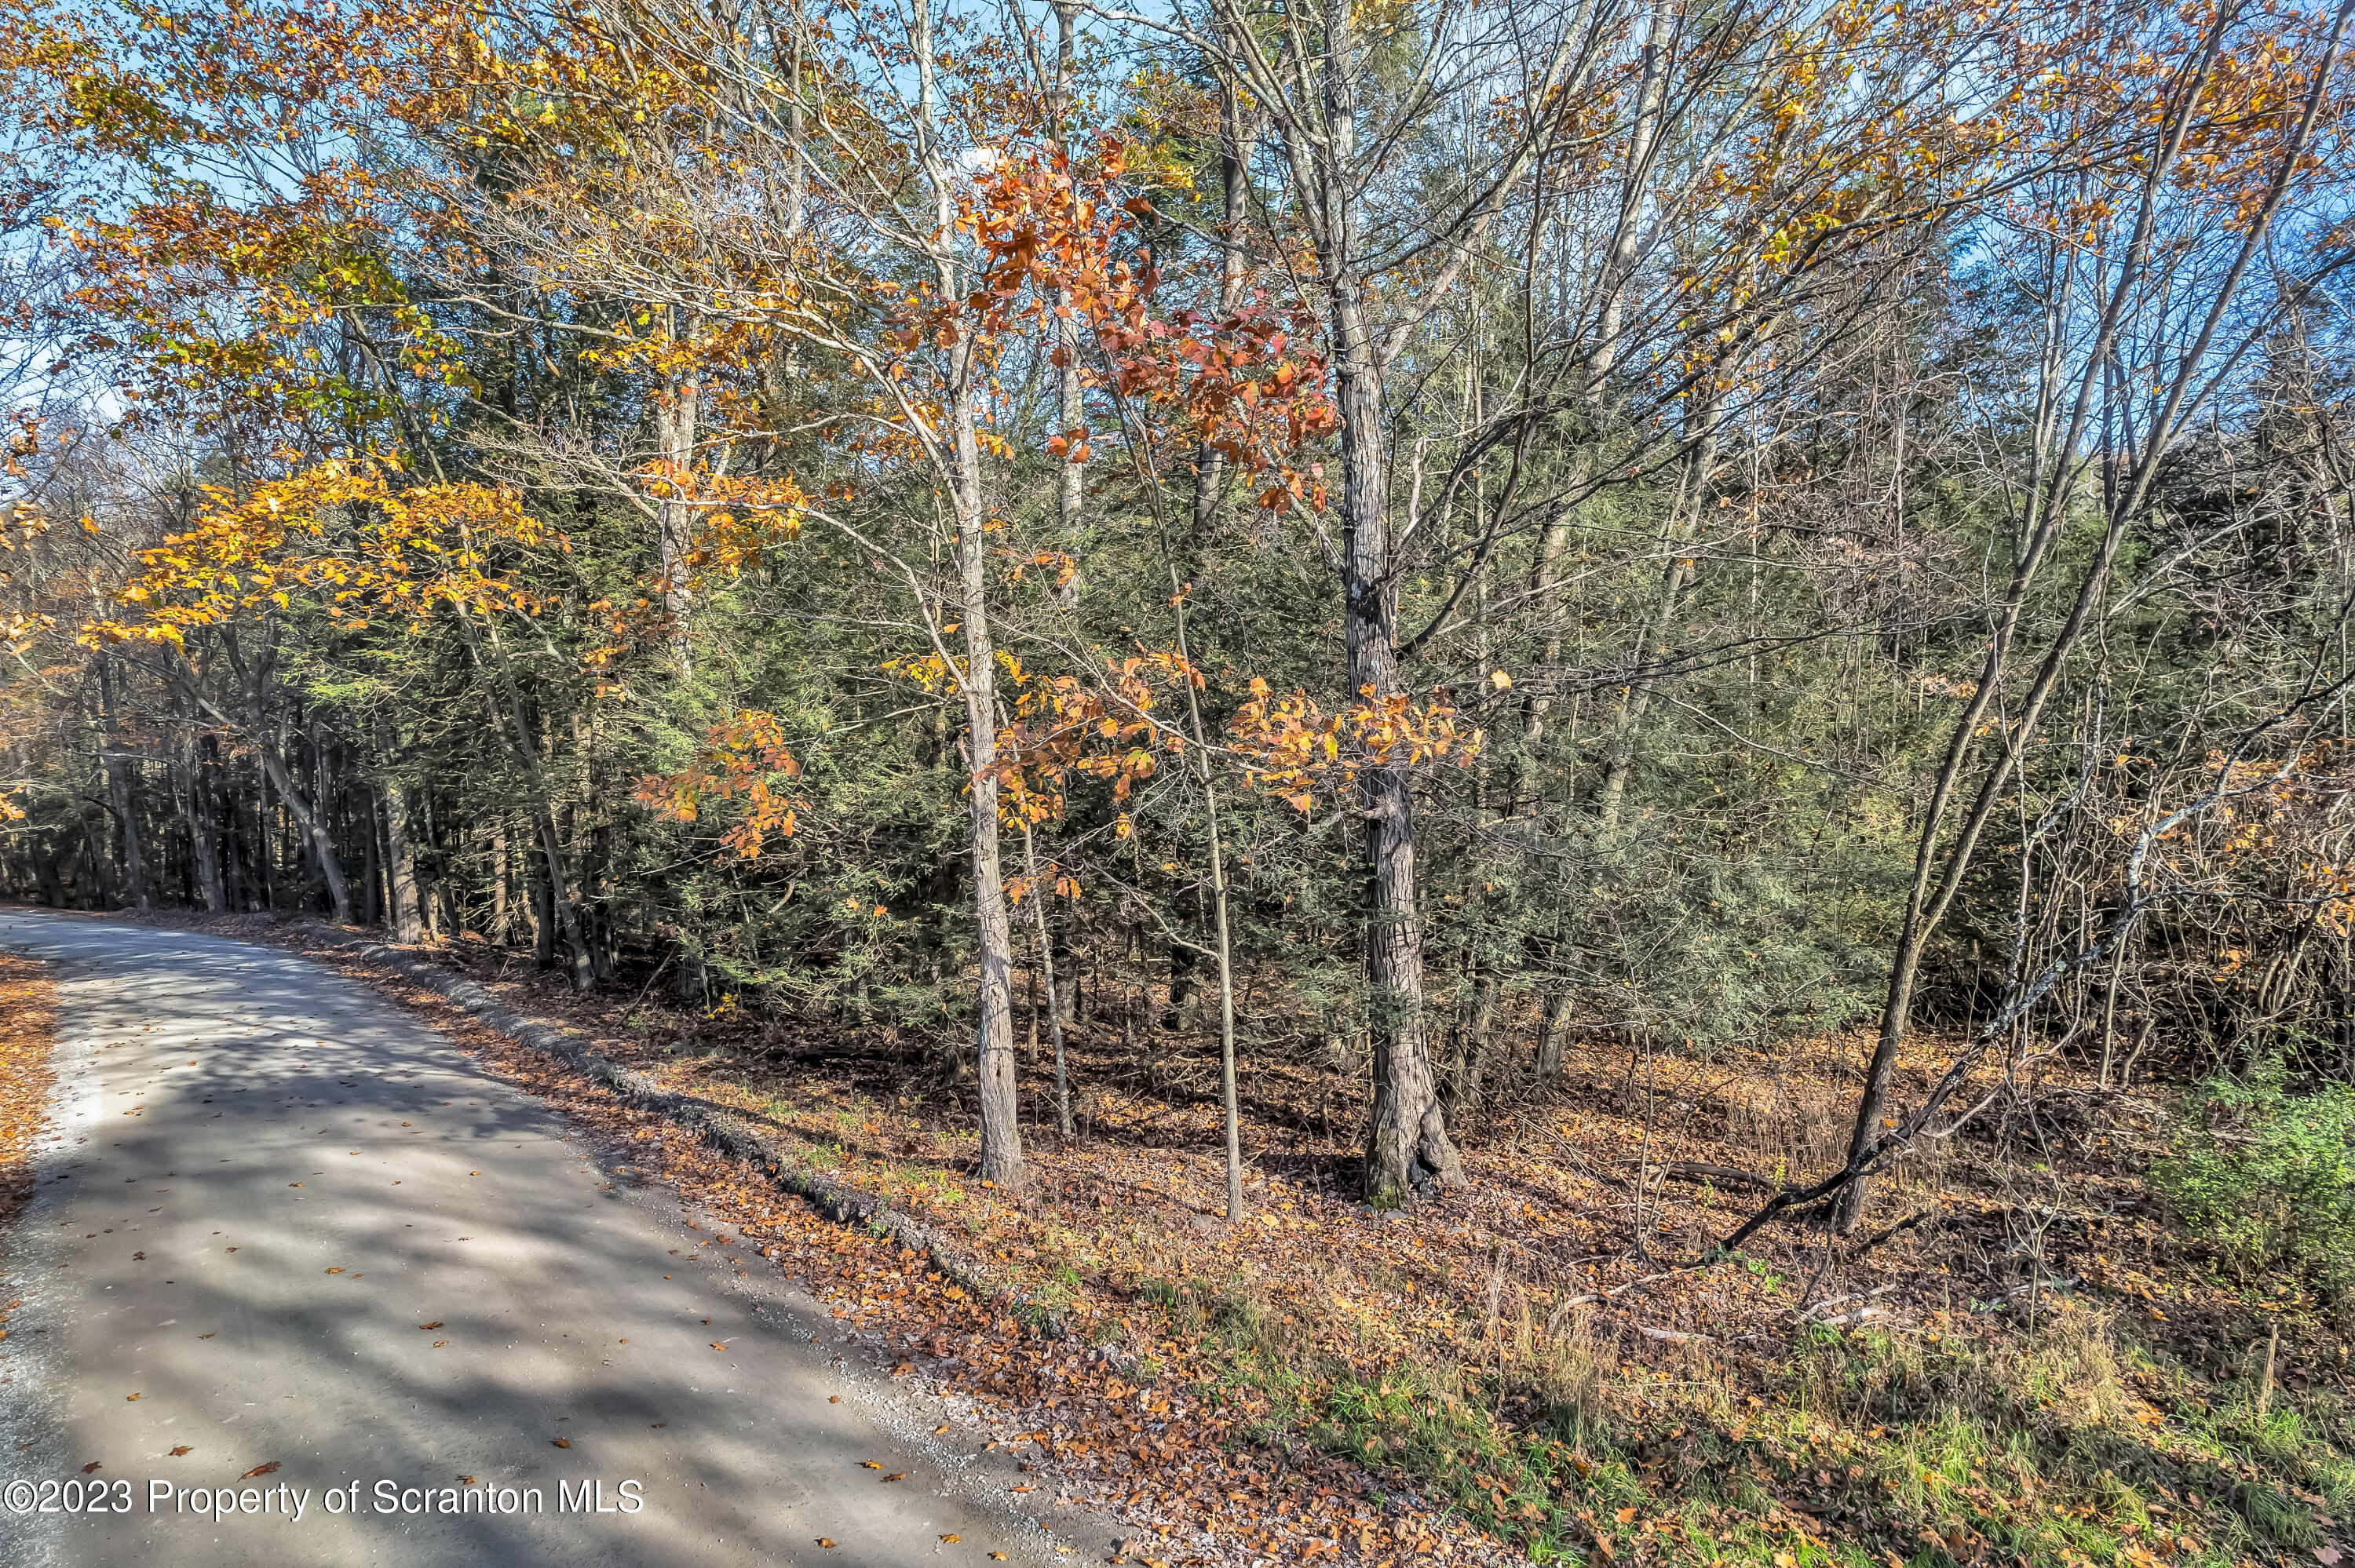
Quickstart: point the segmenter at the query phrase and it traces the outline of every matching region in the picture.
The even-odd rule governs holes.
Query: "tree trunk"
[[[102,659],[98,662],[97,676],[101,731],[101,755],[112,810],[119,828],[124,885],[128,902],[136,908],[146,909],[152,905],[144,844],[133,802],[129,765],[122,751],[122,745],[113,712],[112,685],[106,662]]]
[[[690,599],[687,580],[693,530],[692,508],[687,498],[687,477],[693,463],[699,411],[699,387],[694,380],[682,378],[668,382],[655,404],[654,415],[660,458],[667,472],[668,493],[657,502],[657,545],[664,601],[674,650],[684,659]]]
[[[1362,761],[1356,775],[1364,831],[1368,1010],[1375,1056],[1373,1119],[1364,1175],[1365,1199],[1377,1206],[1396,1206],[1416,1181],[1428,1178],[1452,1186],[1462,1181],[1460,1162],[1446,1128],[1428,1050],[1410,766],[1401,755],[1389,761]],[[1351,696],[1377,702],[1400,693],[1396,584],[1392,577],[1382,453],[1381,381],[1353,278],[1343,277],[1335,291],[1336,362],[1343,477],[1345,642]]]
[[[415,944],[421,938],[421,905],[414,852],[409,831],[406,801],[400,782],[389,767],[391,753],[389,733],[378,731],[378,749],[388,767],[381,786],[389,862],[389,892],[395,942],[404,945]]]
[[[1536,1072],[1540,1078],[1549,1080],[1560,1075],[1562,1064],[1564,1027],[1570,999],[1569,988],[1562,985],[1546,996],[1536,1055]]]
[[[980,1176],[1004,1191],[1021,1187],[1027,1177],[1019,1136],[1017,1062],[1012,1019],[1010,924],[1003,885],[998,833],[996,661],[989,623],[990,542],[975,404],[986,374],[974,333],[968,328],[948,344],[943,426],[934,454],[954,514],[956,582],[965,661],[955,675],[965,709],[965,756],[978,976],[975,1021],[981,1133]],[[940,88],[934,74],[932,0],[918,0],[911,13],[917,97],[918,153],[932,200],[935,239],[927,249],[940,299],[960,299],[965,285],[954,241],[960,185],[940,137]]]
[[[380,843],[380,825],[377,795],[368,791],[362,800],[366,813],[360,820],[365,837],[363,885],[365,901],[368,914],[368,924],[375,924],[380,919],[390,925],[383,857]]]
[[[1045,996],[1045,1007],[1053,1054],[1056,1109],[1059,1132],[1068,1141],[1074,1134],[1068,1080],[1066,1050],[1052,956],[1054,946],[1045,911],[1051,890],[1040,883],[1032,833],[1026,826],[1024,832],[1025,857]],[[1038,1010],[1034,1008],[1033,1027],[1035,1032]]]
[[[495,721],[506,731],[529,784],[547,875],[549,902],[561,925],[568,949],[570,976],[575,992],[584,994],[594,988],[593,961],[581,930],[579,911],[567,893],[562,845],[549,804],[548,785],[530,733],[522,701],[494,626],[488,629],[493,675],[497,689],[489,699]],[[459,617],[472,655],[479,666],[484,661],[473,620],[461,606]],[[541,920],[543,958],[553,957],[547,952],[549,921]]]
[[[331,906],[331,917],[336,925],[351,926],[353,913],[348,885],[340,866],[327,825],[296,784],[276,748],[259,739],[264,731],[258,722],[249,727],[257,737],[257,750],[270,779],[287,808],[310,851],[311,856],[325,884]]]
[[[494,873],[492,880],[493,910],[491,937],[500,947],[512,945],[514,923],[512,891],[512,858],[510,853],[506,821],[503,815],[494,820],[492,833]]]
[[[534,955],[536,967],[545,969],[555,966],[555,917],[550,890],[543,874],[529,877],[534,930]]]
[[[197,892],[206,912],[224,912],[230,908],[210,798],[196,742],[192,736],[183,743],[178,767],[179,801],[189,833]]]
[[[1721,398],[1713,395],[1702,403],[1696,421],[1688,427],[1695,440],[1692,455],[1679,481],[1660,539],[1667,556],[1653,612],[1645,620],[1632,662],[1639,671],[1665,642],[1684,590],[1693,573],[1681,551],[1704,514],[1704,497],[1715,466],[1717,446],[1716,425],[1721,412]],[[1651,695],[1651,682],[1640,676],[1632,681],[1611,731],[1606,773],[1598,793],[1597,813],[1600,836],[1607,840],[1616,835],[1627,782],[1637,753],[1637,737]]]
[[[1019,1138],[1016,1058],[1011,1015],[1011,938],[1000,863],[996,752],[995,655],[987,621],[988,558],[979,469],[979,450],[970,397],[958,394],[953,417],[956,461],[957,558],[966,666],[963,680],[966,715],[969,822],[979,970],[975,1012],[976,1068],[982,1126],[981,1176],[1005,1191],[1020,1187],[1027,1177]],[[961,383],[970,378],[974,352],[969,335],[956,347]]]

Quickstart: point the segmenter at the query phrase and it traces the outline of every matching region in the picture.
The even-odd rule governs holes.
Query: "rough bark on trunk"
[[[1549,1079],[1560,1075],[1562,1064],[1564,1030],[1570,998],[1568,987],[1560,987],[1551,991],[1545,1000],[1536,1054],[1536,1072],[1540,1077]]]
[[[1384,762],[1366,761],[1357,769],[1358,802],[1364,824],[1364,884],[1369,1015],[1375,1057],[1373,1116],[1364,1176],[1365,1198],[1379,1206],[1395,1206],[1419,1180],[1460,1183],[1461,1165],[1446,1128],[1429,1054],[1423,988],[1423,934],[1418,907],[1412,780],[1409,765],[1401,755]],[[1381,442],[1380,376],[1353,278],[1335,279],[1336,372],[1343,474],[1345,641],[1348,688],[1353,694],[1376,703],[1401,692],[1396,588],[1391,565]]]

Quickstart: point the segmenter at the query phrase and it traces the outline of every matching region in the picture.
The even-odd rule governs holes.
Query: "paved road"
[[[0,1299],[21,1298],[0,1352],[0,1499],[20,1480],[83,1512],[0,1513],[0,1557],[12,1564],[865,1564],[1060,1561],[1036,1526],[1001,1510],[1009,1478],[950,1450],[915,1448],[884,1430],[895,1402],[834,1366],[830,1319],[780,1284],[691,1260],[675,1195],[635,1191],[544,1106],[485,1076],[444,1038],[350,981],[289,954],[186,933],[0,910],[0,944],[56,961],[60,990],[59,1079],[35,1202],[0,1246]],[[196,1512],[197,1493],[233,1487],[227,1517]],[[935,1414],[897,1402],[902,1429]]]

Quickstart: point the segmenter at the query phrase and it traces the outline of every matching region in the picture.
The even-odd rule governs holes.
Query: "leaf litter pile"
[[[0,953],[0,1014],[7,1022],[0,1031],[0,1225],[13,1220],[30,1197],[36,1179],[33,1159],[54,1076],[50,1063],[54,1025],[55,990],[44,965],[23,956]]]
[[[10,1224],[28,1202],[36,1183],[35,1155],[54,1078],[51,1064],[55,1014],[55,991],[45,965],[20,955],[0,954],[0,1015],[7,1021],[0,1030],[0,1227]],[[18,1303],[13,1298],[0,1302],[0,1341],[6,1339],[8,1319]],[[0,1278],[0,1292],[10,1283]]]
[[[1021,1453],[1041,1485],[1133,1528],[1119,1557],[1136,1563],[1579,1561],[1774,1563],[2333,1564],[2355,1546],[2347,1337],[2295,1281],[2236,1287],[2165,1230],[2141,1181],[2166,1117],[2153,1101],[2049,1073],[2033,1118],[1996,1123],[1912,1156],[1877,1189],[1872,1217],[1849,1239],[1808,1225],[1768,1230],[1714,1268],[1680,1268],[1787,1179],[1837,1165],[1859,1044],[1839,1038],[1709,1060],[1575,1059],[1561,1084],[1465,1120],[1466,1186],[1378,1215],[1354,1200],[1354,1141],[1308,1072],[1270,1065],[1246,1076],[1247,1222],[1226,1225],[1214,1098],[1085,1030],[1071,1041],[1086,1112],[1079,1139],[1059,1147],[1036,1067],[1024,1075],[1044,1123],[1026,1128],[1032,1187],[1016,1199],[975,1180],[972,1107],[890,1053],[821,1049],[614,997],[577,1001],[515,959],[469,943],[454,956],[506,1003],[582,1031],[606,1054],[764,1126],[807,1164],[950,1234],[989,1298],[890,1240],[829,1224],[750,1166],[302,931],[250,917],[205,927],[311,952],[426,1013],[486,1065],[611,1139],[634,1176],[666,1181],[736,1229],[707,1245],[743,1266],[772,1257],[907,1377],[971,1400],[986,1435]],[[1923,1039],[1902,1064],[1901,1092],[1920,1092],[1944,1043]]]

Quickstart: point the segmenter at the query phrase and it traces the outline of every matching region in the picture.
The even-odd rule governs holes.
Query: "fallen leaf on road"
[[[218,1331],[213,1331],[199,1336],[199,1340],[208,1340],[215,1336]]]
[[[241,1478],[251,1478],[273,1474],[281,1468],[281,1462],[272,1460],[245,1473]]]
[[[562,1448],[569,1449],[571,1446],[568,1438],[559,1437],[553,1440],[553,1446]]]
[[[837,1395],[828,1397],[828,1404],[837,1404],[841,1403],[841,1396]]]
[[[135,1402],[142,1397],[141,1393],[135,1393],[125,1397],[127,1402]]]
[[[945,1543],[959,1543],[962,1539],[959,1535],[953,1533],[940,1535],[940,1540]]]
[[[905,1473],[896,1473],[883,1477],[883,1484],[887,1484],[902,1481],[907,1478]]]
[[[133,1253],[133,1261],[144,1261],[144,1251],[139,1251]]]
[[[304,1184],[298,1181],[288,1183],[289,1187],[299,1188]]]
[[[87,1475],[94,1472],[101,1467],[101,1462],[92,1461],[82,1467],[81,1473]]]
[[[879,1471],[881,1467],[879,1463],[872,1461],[861,1461],[862,1467]]]
[[[445,1339],[433,1341],[431,1348],[440,1348],[452,1342]]]
[[[462,1475],[457,1478],[462,1484],[471,1486],[477,1484],[477,1478],[471,1476]]]
[[[949,1423],[943,1423],[932,1429],[935,1436],[945,1433],[949,1430]]]
[[[669,1424],[666,1422],[656,1423],[652,1424],[653,1429],[660,1429],[666,1427]]]
[[[192,1446],[182,1445],[173,1447],[169,1452],[171,1457],[183,1457],[193,1451]]]
[[[327,1275],[336,1275],[343,1273],[346,1271],[341,1267],[331,1267],[325,1270]]]
[[[820,1547],[826,1549],[833,1549],[837,1543],[829,1538],[821,1537],[816,1539],[816,1544]]]
[[[445,1326],[442,1320],[436,1320],[417,1326],[421,1331],[431,1331]]]

